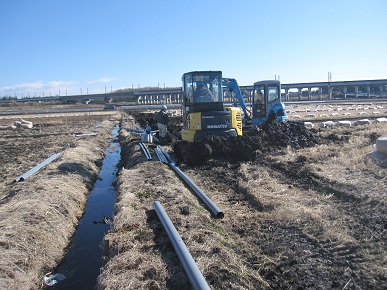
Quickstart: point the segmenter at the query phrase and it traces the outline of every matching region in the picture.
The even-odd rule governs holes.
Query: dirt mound
[[[264,123],[253,129],[246,131],[243,136],[233,137],[207,136],[203,141],[195,142],[191,142],[179,141],[174,144],[174,151],[178,162],[184,163],[190,165],[198,165],[202,164],[210,159],[219,158],[226,159],[230,161],[252,161],[257,159],[260,154],[267,152],[276,153],[281,152],[284,148],[289,147],[297,149],[309,147],[313,146],[319,143],[319,138],[315,133],[296,123],[286,123],[273,121]]]
[[[287,147],[299,149],[313,146],[320,143],[320,139],[314,131],[306,129],[303,125],[293,122],[284,123],[270,120],[256,127],[244,131],[243,136],[233,137],[207,136],[204,140],[197,142],[187,142],[181,140],[182,120],[181,116],[170,117],[170,122],[168,126],[168,133],[167,142],[173,145],[175,156],[177,162],[193,166],[202,164],[211,159],[226,159],[230,161],[251,161],[256,160],[259,155],[266,152],[278,153]],[[133,115],[140,126],[145,128],[146,124],[152,127],[152,130],[157,130],[157,125],[154,113],[138,113]]]
[[[170,116],[169,115],[170,119],[168,126],[168,133],[166,138],[166,142],[168,143],[172,143],[177,140],[181,139],[182,121],[182,117],[180,116]],[[135,118],[136,122],[141,128],[145,129],[145,128],[148,124],[152,129],[154,131],[158,130],[156,118],[156,113],[148,113],[130,112],[131,115]],[[157,132],[155,137],[159,137]]]

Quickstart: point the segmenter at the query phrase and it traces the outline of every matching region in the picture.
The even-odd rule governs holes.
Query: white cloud
[[[76,81],[70,81],[66,82],[62,81],[51,81],[47,83],[41,82],[43,81],[39,81],[37,82],[27,83],[17,84],[13,86],[10,86],[0,87],[0,91],[5,92],[18,92],[31,91],[40,90],[59,89],[65,87],[71,86],[77,83]]]
[[[77,81],[52,81],[48,82],[38,81],[37,82],[33,82],[17,84],[12,86],[6,86],[0,87],[0,91],[1,95],[12,95],[10,96],[16,95],[19,97],[28,95],[28,94],[40,96],[45,94],[46,96],[50,94],[55,95],[59,93],[60,91],[64,92],[68,89],[73,89],[74,85],[78,83]]]
[[[66,95],[93,94],[104,93],[107,89],[107,84],[112,82],[117,79],[107,77],[103,77],[99,79],[81,84],[79,81],[51,81],[45,82],[41,81],[21,83],[9,86],[0,86],[0,98],[6,96],[15,96],[18,98],[22,98],[28,96],[38,96],[36,97],[47,96]],[[108,91],[113,90],[110,83]]]
[[[108,83],[113,81],[117,79],[115,78],[104,77],[100,78],[100,79],[87,82],[87,84],[102,83]]]

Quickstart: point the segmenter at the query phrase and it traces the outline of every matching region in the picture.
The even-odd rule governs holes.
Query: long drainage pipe
[[[162,205],[158,201],[154,201],[153,206],[157,215],[166,231],[176,253],[191,283],[192,287],[196,290],[209,290],[211,289],[208,285],[205,279],[188,250],[184,242],[181,238],[179,234],[168,216],[165,211]]]
[[[23,181],[31,175],[39,170],[43,167],[51,162],[60,156],[63,152],[59,152],[51,156],[45,160],[29,170],[20,176],[14,179],[15,182],[19,181]]]
[[[171,168],[171,169],[175,171],[178,175],[197,195],[204,203],[211,212],[212,216],[215,218],[223,218],[224,214],[216,205],[197,185],[176,166],[174,161],[171,158],[167,152],[160,146],[157,147],[162,151],[162,152],[168,160],[168,164]]]
[[[217,207],[215,203],[211,201],[204,192],[177,167],[174,163],[171,162],[167,164],[178,174],[206,205],[209,209],[214,218],[222,218],[224,217],[224,213]]]
[[[140,142],[139,144],[147,159],[148,160],[152,160],[152,157],[150,153],[148,148],[147,147],[144,143]]]

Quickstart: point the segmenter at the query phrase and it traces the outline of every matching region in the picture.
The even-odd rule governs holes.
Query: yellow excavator
[[[183,118],[184,126],[182,132],[182,139],[190,142],[203,140],[207,135],[230,136],[235,136],[242,135],[242,122],[241,109],[237,107],[224,108],[223,102],[222,75],[222,71],[194,71],[183,74],[182,79],[183,111]]]
[[[285,106],[281,101],[281,89],[280,82],[276,80],[271,80],[256,82],[253,86],[253,96],[251,105],[252,111],[248,110],[238,84],[235,79],[229,78],[222,78],[222,71],[194,71],[183,74],[182,79],[183,113],[183,122],[182,139],[190,142],[203,140],[205,136],[211,135],[226,136],[242,136],[242,127],[255,126],[271,118],[280,121],[287,121]],[[223,88],[227,89],[239,101],[236,106],[224,107],[223,96]]]

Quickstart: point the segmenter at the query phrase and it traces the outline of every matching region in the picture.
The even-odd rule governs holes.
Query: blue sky
[[[326,81],[331,71],[333,81],[371,79],[387,79],[387,0],[355,0],[275,1],[251,0],[245,1],[213,0],[209,1],[157,0],[0,0],[0,96],[38,96],[97,93],[125,88],[150,86],[171,87],[181,86],[181,77],[184,72],[199,70],[222,70],[225,77],[236,78],[240,85],[250,85],[256,81],[279,77],[282,83]]]

